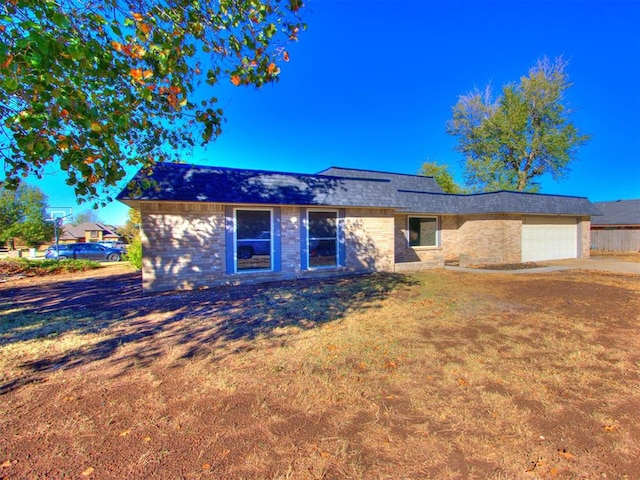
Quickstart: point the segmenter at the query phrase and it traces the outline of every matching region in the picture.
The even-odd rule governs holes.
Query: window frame
[[[432,249],[441,247],[440,236],[440,219],[438,216],[430,215],[407,215],[406,230],[406,236],[407,246],[412,249]],[[411,245],[411,241],[410,237],[411,233],[410,225],[411,223],[411,219],[435,219],[435,245]]]
[[[232,236],[233,240],[233,273],[236,274],[271,272],[275,272],[275,213],[273,208],[255,207],[235,207],[233,210],[232,224],[233,228]],[[239,211],[251,211],[249,212],[264,211],[269,212],[270,219],[269,224],[270,240],[270,264],[269,268],[260,268],[238,269],[238,221],[237,212]]]
[[[340,267],[342,265],[341,248],[341,235],[342,229],[341,214],[339,209],[312,208],[314,209],[307,209],[305,213],[305,220],[304,224],[305,232],[304,236],[305,240],[304,250],[306,255],[306,270],[333,269]],[[310,243],[312,239],[310,232],[310,221],[309,217],[311,213],[330,213],[334,214],[336,230],[335,241],[335,263],[331,265],[323,265],[311,266],[311,254]]]

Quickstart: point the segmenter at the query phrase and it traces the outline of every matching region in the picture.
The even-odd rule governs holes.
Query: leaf
[[[81,473],[81,475],[86,477],[92,475],[95,470],[94,467],[90,467],[86,469]]]
[[[123,431],[118,435],[121,437],[127,436],[131,433],[131,429],[127,429]]]
[[[9,459],[7,460],[1,464],[0,465],[1,468],[7,468],[12,466],[12,464],[10,460]]]
[[[232,75],[230,79],[231,83],[236,86],[239,86],[241,82],[240,76],[238,75]]]

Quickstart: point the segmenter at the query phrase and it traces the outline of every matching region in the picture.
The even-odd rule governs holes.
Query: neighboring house
[[[631,200],[624,200],[600,202],[593,203],[603,216],[594,217],[591,224],[591,248],[595,250],[610,251],[640,251],[640,198]]]
[[[586,258],[590,250],[590,216],[600,214],[587,198],[510,192],[501,192],[466,195],[445,194],[431,177],[338,168],[334,167],[315,175],[163,163],[153,166],[151,177],[155,184],[138,195],[126,189],[118,195],[119,200],[142,212],[143,288],[150,291],[379,271],[404,271],[445,266],[445,261],[458,261],[461,265],[513,263],[564,258]],[[248,254],[247,247],[257,248],[258,244],[268,249]],[[140,171],[135,179],[143,179]]]
[[[117,242],[121,240],[120,236],[115,232],[115,228],[96,222],[87,222],[76,225],[71,225],[65,224],[59,237],[59,243],[98,242]]]

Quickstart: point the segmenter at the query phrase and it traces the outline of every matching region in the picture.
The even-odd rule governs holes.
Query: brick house
[[[65,224],[59,238],[59,242],[65,244],[83,242],[118,242],[122,238],[115,232],[115,228],[103,224],[98,222],[85,222],[77,225],[71,225]]]
[[[158,163],[150,177],[156,185],[137,194],[126,189],[118,195],[119,200],[142,212],[143,288],[147,291],[196,288],[206,286],[380,271],[405,271],[445,266],[445,261],[455,261],[462,265],[512,263],[563,258],[585,258],[589,256],[590,216],[600,214],[587,198],[510,192],[455,195],[444,193],[431,177],[339,168],[333,167],[314,175],[165,163]],[[144,178],[140,171],[137,180]]]

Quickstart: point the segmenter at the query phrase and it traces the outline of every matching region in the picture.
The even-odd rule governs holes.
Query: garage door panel
[[[523,220],[522,231],[522,262],[572,258],[577,258],[578,246],[577,219],[572,217],[528,217]]]

